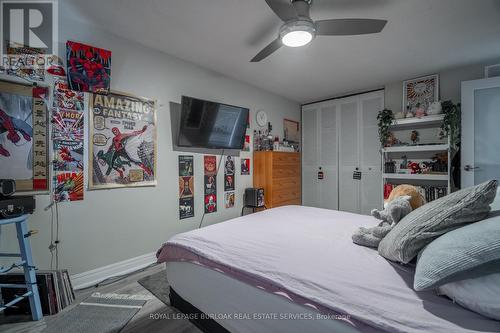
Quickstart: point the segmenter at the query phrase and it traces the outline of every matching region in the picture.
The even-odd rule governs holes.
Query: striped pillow
[[[458,191],[429,203],[413,211],[401,220],[381,241],[378,248],[379,254],[390,260],[403,263],[409,263],[412,259],[416,257],[419,251],[436,238],[450,231],[469,223],[478,221],[486,218],[490,210],[490,205],[493,201],[495,197],[497,188],[497,180],[492,180],[481,184]]]

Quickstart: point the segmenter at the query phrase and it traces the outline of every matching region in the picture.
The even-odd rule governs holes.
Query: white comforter
[[[347,314],[356,320],[382,330],[393,332],[500,332],[500,322],[491,320],[464,309],[444,298],[437,296],[432,292],[415,292],[411,287],[413,283],[413,268],[394,264],[384,259],[374,250],[353,244],[350,237],[358,226],[372,226],[380,222],[371,217],[337,211],[298,206],[287,206],[261,212],[178,235],[168,241],[167,245],[182,247],[212,261],[235,268],[250,275],[259,277],[294,293],[342,314]]]

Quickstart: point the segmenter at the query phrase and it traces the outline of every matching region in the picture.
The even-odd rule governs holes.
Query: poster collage
[[[84,180],[88,181],[88,190],[156,185],[157,141],[156,100],[110,90],[112,51],[72,41],[66,41],[66,63],[56,56],[45,57],[38,49],[21,46],[7,52],[19,59],[7,68],[0,68],[0,73],[26,80],[26,84],[5,80],[0,80],[0,178],[15,179],[18,191],[51,192],[54,202],[68,202],[84,200]],[[179,219],[194,217],[194,156],[182,154],[179,158]],[[217,213],[217,156],[207,155],[203,157],[204,182],[203,204],[205,213]],[[231,156],[227,156],[218,162],[224,164],[224,208],[231,208],[235,206],[236,159]],[[250,158],[241,158],[240,163],[241,175],[250,175]],[[250,152],[250,135],[246,135],[243,151]],[[88,142],[84,132],[84,125],[87,120],[89,125]],[[86,146],[88,146],[88,161],[84,160]],[[38,60],[44,57],[45,61],[43,67]]]
[[[194,169],[193,156],[179,156],[179,218],[182,219],[194,217]]]
[[[83,160],[84,140],[84,96],[82,92],[70,90],[66,81],[62,78],[55,78],[52,99],[52,131],[53,153],[54,157],[53,162],[53,193],[55,202],[74,201],[83,200],[84,176],[84,164]]]

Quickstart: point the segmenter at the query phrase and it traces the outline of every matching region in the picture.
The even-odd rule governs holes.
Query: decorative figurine
[[[425,116],[426,116],[425,109],[420,105],[422,104],[418,103],[417,102],[415,111],[415,115],[417,118],[421,118]]]
[[[410,138],[413,144],[416,145],[418,143],[419,139],[419,132],[415,130],[414,129],[411,133]]]

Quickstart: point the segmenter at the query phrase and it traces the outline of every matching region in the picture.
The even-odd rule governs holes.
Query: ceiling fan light
[[[294,47],[298,47],[306,45],[315,37],[315,33],[316,31],[314,23],[312,21],[304,20],[298,20],[286,23],[281,27],[280,32],[280,38],[282,42],[285,46]]]
[[[313,37],[313,36],[310,32],[297,30],[298,31],[292,31],[286,34],[282,37],[282,41],[284,45],[291,47],[298,47],[306,45],[312,41]]]

